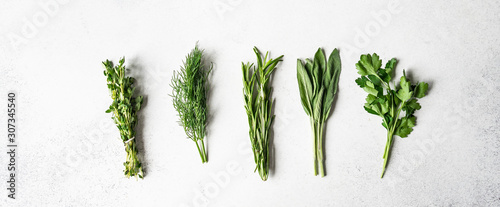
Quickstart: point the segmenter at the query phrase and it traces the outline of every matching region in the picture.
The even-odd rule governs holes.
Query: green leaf
[[[320,65],[321,64],[317,62],[319,61],[314,61],[313,64],[312,73],[312,77],[313,89],[314,93],[318,93],[321,88],[323,87],[323,83],[321,77],[322,70]]]
[[[336,49],[334,49],[330,55],[329,59],[329,63],[333,61],[333,74],[332,78],[336,80],[335,81],[336,89],[338,88],[338,83],[341,72],[341,61],[339,51],[336,47]],[[335,91],[336,94],[336,90]]]
[[[406,138],[413,130],[414,125],[415,127],[416,122],[416,118],[415,116],[411,116],[409,117],[405,117],[401,119],[401,124],[400,122],[399,126],[396,131],[396,135],[400,136],[402,138]]]
[[[376,114],[380,116],[381,115],[383,115],[382,110],[379,104],[375,104],[367,105],[365,103],[365,107],[367,107],[371,109],[376,112]]]
[[[405,76],[402,76],[400,80],[400,83],[401,89],[399,89],[396,95],[400,100],[404,102],[412,98],[413,93],[414,92],[410,91],[410,86],[411,86],[410,82],[408,82]]]
[[[367,92],[372,95],[377,96],[379,92],[377,89],[376,90],[374,84],[372,82],[368,82],[367,80],[366,85],[366,86],[362,88]]]
[[[368,73],[365,67],[361,64],[361,60],[357,63],[356,64],[356,69],[358,70],[358,74],[359,74],[363,76],[364,76],[368,75]]]
[[[323,119],[326,121],[330,113],[331,108],[336,94],[338,90],[338,84],[341,71],[341,68],[339,52],[336,48],[331,54],[328,62],[329,68],[328,70],[333,70],[333,75],[330,81],[326,86],[327,87],[325,100],[323,102]],[[326,82],[326,78],[325,76],[325,80]]]
[[[366,70],[369,76],[370,75],[376,75],[379,68],[380,68],[381,64],[381,60],[379,59],[377,54],[375,54],[372,56],[368,54],[369,55],[362,56],[361,61],[361,63]]]
[[[277,58],[273,60],[270,60],[266,66],[265,67],[265,74],[263,75],[267,76],[273,72],[276,68],[276,65],[280,62],[281,62],[283,57],[285,56],[282,55]]]
[[[369,75],[367,76],[372,83],[376,86],[382,86],[382,83],[380,79],[379,79],[374,75]]]
[[[141,106],[143,102],[143,96],[138,96],[136,99],[136,103],[135,110],[138,111],[141,109]]]
[[[262,59],[261,54],[257,47],[253,46],[255,47],[253,48],[255,55],[256,53],[257,60],[258,68],[262,68],[263,64],[263,60]]]
[[[367,99],[365,99],[368,104],[371,104],[376,101],[374,100],[377,100],[377,97],[371,94],[367,94],[369,95],[365,98]]]
[[[424,97],[428,89],[428,83],[422,82],[420,82],[415,89],[415,97],[420,98]]]
[[[364,109],[369,113],[375,115],[379,115],[377,112],[368,107],[364,106]]]
[[[307,58],[305,60],[305,65],[304,65],[306,69],[307,70],[309,75],[312,76],[313,66],[314,62],[311,59]]]
[[[392,119],[391,115],[387,114],[386,113],[383,117],[384,122],[383,120],[382,125],[383,126],[388,130],[390,129],[388,127],[387,124],[391,125],[392,121]]]
[[[397,63],[397,59],[393,58],[387,62],[385,68],[385,73],[388,75],[389,81],[385,81],[388,82],[392,79],[393,75],[393,72],[395,67]]]
[[[363,76],[361,77],[356,79],[355,81],[359,87],[360,86],[362,88],[364,88],[366,86],[366,82],[370,80],[367,78],[365,77],[367,76]]]
[[[382,61],[376,53],[375,52],[372,56],[371,61],[372,59],[372,66],[374,69],[375,74],[377,70],[380,69],[381,65],[382,65]]]
[[[406,104],[406,106],[414,110],[418,110],[421,109],[421,105],[418,103],[416,99],[413,99],[409,101]]]
[[[315,54],[314,58],[314,62],[317,63],[321,71],[319,72],[323,75],[327,73],[326,68],[327,70],[327,67],[326,56],[321,48],[318,48],[317,52]]]
[[[385,100],[384,102],[380,103],[379,102],[381,110],[381,114],[386,114],[389,110],[389,101]]]
[[[375,114],[382,116],[388,112],[389,110],[389,101],[386,100],[382,98],[379,98],[371,94],[369,94],[366,99],[367,103],[366,102],[365,107],[369,108],[373,111],[377,113]]]
[[[323,105],[323,118],[326,122],[327,117],[328,118],[332,105],[337,91],[338,85],[338,76],[331,79],[329,86],[325,92],[326,93],[324,98]]]
[[[368,55],[362,55],[361,58],[360,63],[365,69],[367,73],[367,75],[371,75],[376,74],[376,69],[373,67],[372,62],[372,57],[369,53]]]
[[[307,115],[309,116],[312,114],[312,110],[311,103],[313,95],[312,84],[308,74],[305,68],[300,59],[298,59],[297,62],[297,76],[302,105]]]
[[[341,63],[339,51],[338,49],[334,49],[330,55],[328,60],[327,67],[327,71],[325,79],[324,77],[325,82],[324,80],[325,83],[330,83],[330,79],[332,78],[336,78],[338,81],[338,76],[340,75],[341,67]]]
[[[360,59],[356,65],[356,67],[358,70],[358,74],[363,75],[361,76],[368,75],[377,75],[377,71],[380,69],[382,61],[376,53],[374,53],[373,56],[369,54],[363,55],[361,55]]]
[[[313,100],[313,118],[317,120],[319,120],[321,119],[322,111],[321,112],[323,102],[324,88],[322,87],[318,93],[315,96]]]
[[[389,84],[392,78],[389,74],[386,73],[386,70],[382,69],[381,68],[378,72],[379,76],[382,80],[388,84]]]

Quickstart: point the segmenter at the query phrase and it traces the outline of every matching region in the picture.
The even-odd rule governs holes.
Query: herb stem
[[[206,158],[206,154],[205,152],[203,140],[201,140],[201,142],[199,145],[198,141],[195,141],[201,160],[202,158],[202,163],[203,163],[207,162]],[[202,147],[201,149],[200,146],[200,145],[201,143]]]
[[[384,160],[383,169],[381,177],[382,179],[388,162],[390,152],[392,143],[393,141],[393,135],[398,123],[400,113],[404,106],[405,106],[406,102],[403,102],[396,115],[396,116],[393,117],[394,123],[393,125],[389,127],[388,124],[388,132],[386,146],[384,152],[383,158]]]
[[[208,162],[208,158],[205,148],[204,140],[202,138],[201,140],[202,150],[204,157],[204,161],[207,162]]]
[[[392,144],[393,136],[393,130],[389,130],[387,136],[387,141],[384,153],[384,161],[383,168],[381,176],[381,178],[383,178],[387,164],[389,157],[390,149]]]
[[[313,146],[314,164],[314,175],[317,176],[318,174],[318,170],[317,149],[317,136],[316,125],[314,120],[311,115],[310,121],[311,123],[311,129],[313,140]]]
[[[312,135],[313,139],[314,165],[314,173],[315,177],[318,173],[323,177],[325,176],[324,163],[323,142],[324,142],[323,137],[324,126],[324,122],[320,121],[316,121],[311,117],[310,121],[311,123]]]
[[[325,175],[324,164],[323,147],[323,130],[324,122],[320,121],[318,129],[318,135],[319,140],[318,141],[318,158],[317,156],[319,166],[319,170],[321,177],[324,177]]]

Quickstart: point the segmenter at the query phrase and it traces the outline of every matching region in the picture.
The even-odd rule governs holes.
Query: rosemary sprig
[[[259,50],[254,46],[254,51],[257,57],[257,67],[249,63],[244,64],[242,61],[243,80],[244,86],[243,92],[245,101],[245,105],[250,129],[249,133],[256,165],[254,172],[258,170],[260,176],[263,181],[267,181],[269,170],[269,131],[275,116],[273,115],[272,110],[273,101],[270,95],[272,89],[269,84],[272,72],[276,69],[276,65],[282,60],[283,55],[275,59],[268,59],[269,52],[263,57]]]
[[[207,106],[208,76],[213,68],[213,64],[208,68],[205,67],[203,63],[203,50],[199,50],[197,44],[194,49],[187,55],[183,66],[178,72],[174,72],[171,82],[173,102],[174,107],[178,113],[180,125],[184,128],[187,137],[195,142],[200,156],[203,163],[208,162],[208,157],[205,148],[204,140],[206,133],[207,118],[208,110]]]
[[[325,176],[323,144],[324,140],[323,136],[324,132],[324,123],[329,117],[332,104],[338,89],[338,82],[341,70],[341,65],[339,53],[338,49],[333,50],[328,60],[320,47],[314,56],[314,60],[306,59],[305,64],[299,58],[297,61],[297,76],[302,105],[306,113],[310,118],[314,144],[314,174],[318,176],[318,169],[321,177]]]
[[[113,102],[105,113],[112,113],[112,118],[114,121],[120,132],[121,138],[125,146],[125,150],[127,154],[124,164],[125,168],[124,173],[128,179],[132,176],[143,178],[143,172],[142,165],[137,156],[138,154],[135,138],[136,133],[134,129],[137,124],[137,113],[141,108],[143,100],[143,96],[133,97],[135,88],[133,85],[134,83],[134,78],[125,75],[127,69],[124,67],[125,58],[122,58],[116,66],[109,60],[104,61],[103,64],[105,68],[104,74],[107,78],[107,84]]]

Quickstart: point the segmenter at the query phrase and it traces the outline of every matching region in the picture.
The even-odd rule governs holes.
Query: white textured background
[[[125,0],[103,1],[57,1],[53,0],[23,1],[1,0],[0,6],[0,126],[6,126],[6,100],[8,91],[16,91],[18,96],[18,183],[16,200],[7,199],[6,182],[6,127],[1,127],[0,158],[0,206],[372,206],[500,206],[500,149],[499,130],[500,2],[496,1],[359,1],[245,1],[241,0],[137,1]],[[422,109],[416,113],[418,124],[409,138],[395,140],[390,164],[383,179],[379,178],[386,135],[380,119],[365,112],[362,107],[366,93],[353,82],[358,77],[354,65],[360,54],[377,52],[385,61],[393,57],[399,58],[397,77],[405,67],[415,80],[430,82],[429,95],[421,100]],[[252,46],[271,51],[274,58],[284,53],[284,62],[278,66],[273,84],[276,103],[276,120],[274,125],[275,163],[268,181],[263,183],[254,169],[242,96],[241,61],[255,61]],[[324,47],[328,54],[336,47],[340,48],[343,69],[340,79],[340,89],[333,114],[328,121],[326,138],[327,178],[313,177],[312,150],[309,123],[300,103],[296,77],[296,58],[312,57],[318,47]],[[212,117],[208,133],[209,163],[202,165],[194,143],[186,139],[171,103],[169,82],[173,71],[179,68],[185,55],[194,47],[196,40],[214,63],[210,104]],[[146,101],[140,115],[138,143],[147,173],[144,180],[126,179],[123,175],[124,148],[108,114],[104,113],[110,103],[101,61],[108,59],[116,61],[124,55],[127,63]]]

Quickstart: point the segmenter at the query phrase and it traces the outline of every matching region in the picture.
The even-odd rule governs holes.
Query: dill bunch
[[[245,108],[247,113],[249,125],[249,132],[254,158],[256,165],[254,172],[258,170],[260,176],[263,181],[267,181],[269,170],[269,132],[275,116],[273,115],[272,110],[273,101],[270,95],[272,89],[269,84],[272,73],[276,68],[276,66],[282,59],[283,55],[275,59],[268,59],[269,52],[263,57],[259,50],[254,46],[254,51],[257,57],[258,63],[256,68],[253,64],[242,62],[243,80],[244,86],[243,91],[245,102]]]
[[[137,156],[139,152],[136,145],[135,137],[136,133],[134,129],[138,121],[137,113],[141,108],[143,101],[143,96],[134,97],[134,93],[135,89],[134,84],[135,79],[131,77],[127,77],[125,73],[127,69],[124,67],[125,58],[122,58],[116,66],[109,60],[102,62],[105,68],[104,74],[107,78],[107,84],[113,102],[105,113],[112,113],[112,118],[114,121],[120,132],[121,138],[125,146],[125,150],[127,154],[124,164],[125,168],[124,173],[127,178],[133,176],[143,178],[143,172],[142,165]]]
[[[187,137],[195,142],[203,164],[209,161],[205,148],[204,139],[206,135],[207,117],[208,113],[207,102],[207,93],[209,88],[208,77],[213,67],[213,64],[206,68],[203,61],[203,50],[200,50],[196,44],[194,49],[188,54],[179,71],[174,71],[174,72],[171,82],[173,102],[173,106],[178,113],[180,125],[183,127]]]

